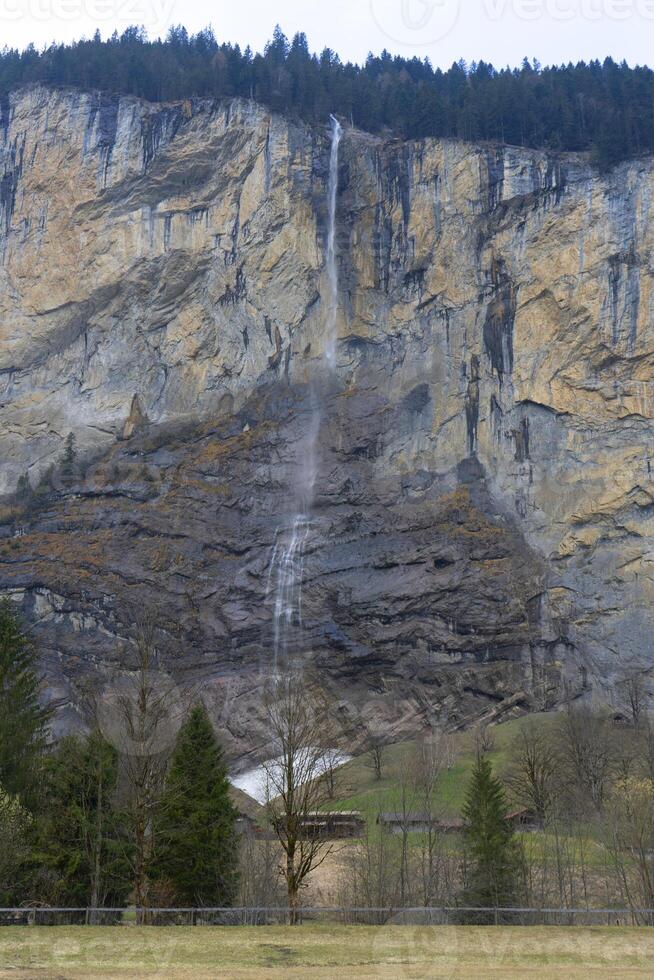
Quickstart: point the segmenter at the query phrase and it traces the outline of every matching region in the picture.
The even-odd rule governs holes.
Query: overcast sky
[[[39,47],[54,40],[68,40],[100,31],[104,37],[133,23],[144,25],[151,36],[164,35],[171,24],[183,23],[190,32],[211,24],[219,40],[226,40],[261,49],[278,21],[288,36],[299,30],[306,32],[312,49],[333,48],[345,59],[362,61],[369,51],[378,52],[384,48],[406,55],[428,56],[436,66],[446,67],[459,58],[492,61],[495,65],[518,64],[525,55],[538,58],[543,64],[609,56],[632,63],[654,63],[654,0],[214,0],[210,4],[201,0],[0,0],[0,45],[23,46],[32,41]]]

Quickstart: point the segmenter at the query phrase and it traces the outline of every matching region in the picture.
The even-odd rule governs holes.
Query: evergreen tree
[[[75,474],[76,458],[75,438],[74,433],[70,432],[65,441],[65,446],[61,464],[62,477],[67,481],[72,481]]]
[[[11,795],[18,795],[24,804],[31,806],[35,801],[38,766],[45,743],[45,728],[50,712],[39,703],[40,682],[35,669],[36,656],[7,598],[0,599],[0,785]]]
[[[480,753],[473,771],[463,810],[463,816],[466,823],[464,835],[470,865],[467,871],[464,893],[464,904],[471,907],[494,908],[510,906],[516,902],[519,890],[520,870],[520,850],[511,824],[506,819],[507,803],[501,783],[493,774],[490,760]]]
[[[21,903],[24,898],[23,888],[29,855],[29,833],[31,825],[31,816],[21,804],[17,797],[8,795],[0,785],[0,837],[2,844],[0,851],[0,906],[6,907]]]
[[[74,735],[63,738],[46,760],[42,805],[36,829],[38,863],[50,871],[54,898],[59,903],[94,907],[121,904],[126,900],[131,886],[126,850],[125,820],[116,803],[116,787],[118,775],[118,754],[98,730],[84,738]]]
[[[167,775],[156,837],[156,874],[172,886],[176,901],[185,906],[228,906],[234,903],[238,882],[238,845],[235,829],[236,812],[230,800],[226,764],[209,719],[203,707],[196,705],[180,730]]]

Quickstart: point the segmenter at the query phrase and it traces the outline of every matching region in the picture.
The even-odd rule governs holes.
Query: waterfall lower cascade
[[[305,548],[310,529],[310,522],[306,515],[296,515],[293,519],[290,529],[279,529],[273,551],[270,566],[267,595],[274,594],[273,617],[273,673],[276,674],[280,663],[287,664],[292,634],[302,629],[302,584]]]
[[[295,491],[301,509],[293,518],[289,526],[278,529],[270,563],[266,596],[273,596],[273,672],[276,676],[280,665],[288,666],[295,639],[302,629],[302,591],[305,550],[311,527],[310,515],[317,469],[317,446],[322,410],[315,384],[311,393],[311,409]],[[324,299],[324,367],[330,372],[335,365],[338,303],[338,272],[336,258],[336,214],[338,183],[338,157],[342,128],[337,119],[331,115],[331,139],[328,184],[328,219],[325,266],[327,283]]]

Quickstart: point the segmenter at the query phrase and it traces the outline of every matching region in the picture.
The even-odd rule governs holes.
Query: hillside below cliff
[[[302,653],[348,744],[363,744],[373,726],[399,737],[435,720],[461,726],[484,714],[553,707],[567,696],[619,698],[620,682],[630,671],[650,671],[654,564],[654,385],[653,160],[629,163],[600,179],[582,158],[446,141],[389,142],[346,128],[340,146],[336,211],[336,253],[339,277],[336,368],[325,376],[323,351],[329,133],[286,120],[244,100],[155,105],[133,99],[36,87],[18,90],[0,108],[0,493],[0,589],[20,603],[40,648],[60,727],[78,724],[84,686],[103,683],[129,646],[135,609],[147,609],[158,623],[162,662],[181,683],[198,684],[234,758],[258,751],[260,678],[270,669],[273,621],[269,576],[275,544],[296,513],[295,491],[318,378],[323,406],[318,444],[316,490],[304,558]]]

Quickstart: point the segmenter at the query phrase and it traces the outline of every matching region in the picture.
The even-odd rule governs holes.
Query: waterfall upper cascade
[[[296,497],[302,509],[294,515],[289,527],[279,528],[272,552],[268,580],[267,596],[273,596],[273,671],[276,675],[280,666],[287,664],[294,644],[290,634],[302,630],[302,588],[306,545],[311,529],[310,513],[317,470],[317,445],[322,413],[322,406],[318,391],[319,386],[313,383],[311,391],[309,418],[296,481]],[[328,184],[328,219],[325,266],[327,283],[324,299],[324,365],[329,371],[334,368],[336,351],[338,299],[338,271],[336,257],[336,215],[338,184],[338,157],[342,128],[337,119],[331,115],[331,139]]]
[[[333,367],[335,361],[336,345],[336,334],[338,303],[338,272],[336,260],[335,235],[336,223],[336,210],[338,183],[338,156],[339,146],[342,134],[342,128],[335,117],[331,116],[332,129],[329,174],[328,187],[328,227],[326,257],[326,266],[328,282],[328,290],[325,323],[325,355],[329,366]]]

